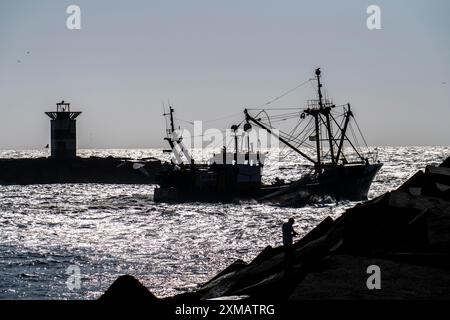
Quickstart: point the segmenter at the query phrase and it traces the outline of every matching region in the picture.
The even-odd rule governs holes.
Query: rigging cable
[[[295,87],[285,92],[281,95],[274,98],[261,105],[255,108],[260,108],[264,106],[268,105],[278,100],[292,92],[304,85],[312,80],[313,79],[307,79],[307,80],[301,83]]]
[[[360,134],[367,149],[369,149],[368,145],[360,128],[355,118],[354,121]]]

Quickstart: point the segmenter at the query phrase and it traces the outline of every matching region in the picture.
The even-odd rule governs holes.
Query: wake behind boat
[[[206,163],[196,163],[183,144],[182,139],[175,129],[173,117],[173,108],[169,106],[169,113],[164,115],[170,119],[170,126],[167,130],[167,140],[176,159],[173,163],[156,178],[159,186],[155,189],[154,200],[159,202],[216,201],[226,202],[236,199],[254,199],[260,201],[267,201],[282,205],[299,205],[328,197],[338,200],[365,200],[374,177],[382,166],[366,145],[366,152],[359,145],[356,132],[365,140],[351,110],[350,104],[340,106],[333,104],[331,100],[323,96],[320,69],[316,69],[317,99],[307,101],[307,108],[280,108],[244,109],[245,117],[241,124],[231,126],[234,133],[234,149],[232,153],[227,151],[227,147],[223,147],[221,153],[216,155]],[[266,131],[281,142],[287,152],[295,153],[309,163],[309,170],[302,173],[301,179],[286,183],[280,179],[270,185],[262,183],[262,169],[264,165],[264,154],[259,151],[255,153],[251,150],[250,133],[253,125]],[[288,131],[273,127],[274,122],[292,120],[296,123]],[[239,138],[247,140],[247,150],[239,150],[239,141],[238,129],[243,124],[243,135]],[[357,132],[351,123],[356,123]]]

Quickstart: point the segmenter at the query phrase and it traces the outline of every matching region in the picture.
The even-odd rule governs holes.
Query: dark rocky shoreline
[[[285,270],[283,248],[267,246],[250,264],[239,259],[194,291],[159,300],[133,277],[128,275],[119,277],[101,297],[99,301],[133,301],[171,303],[197,302],[215,298],[235,299],[251,299],[277,301],[344,300],[389,300],[394,299],[411,300],[450,299],[450,193],[450,156],[439,167],[427,166],[424,171],[419,171],[397,189],[347,210],[336,220],[328,217],[295,244],[295,261],[292,270]],[[381,289],[369,290],[366,284],[369,275],[366,268],[371,265],[379,266],[381,273]]]
[[[155,182],[155,175],[162,170],[163,165],[159,160],[152,158],[135,161],[129,158],[101,157],[77,158],[64,161],[47,158],[40,158],[10,159],[0,159],[0,184],[6,185],[11,184],[25,185],[34,184],[77,183],[94,183],[117,184],[147,184]]]

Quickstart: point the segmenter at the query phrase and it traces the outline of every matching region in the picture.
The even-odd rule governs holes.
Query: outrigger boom
[[[249,114],[247,109],[244,109],[244,113],[247,121],[250,121],[254,123],[263,129],[264,129],[270,134],[271,134],[277,138],[282,142],[307,159],[317,165],[317,162],[301,151],[296,147],[294,146],[289,142],[273,132],[273,130],[267,127],[257,120],[250,115]]]

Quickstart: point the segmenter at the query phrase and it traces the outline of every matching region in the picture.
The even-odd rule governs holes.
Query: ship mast
[[[348,107],[347,113],[346,111],[345,116],[345,122],[342,130],[341,137],[339,144],[337,153],[336,157],[336,161],[338,161],[340,156],[342,152],[343,146],[344,141],[346,137],[346,133],[347,129],[350,119],[351,116],[353,116],[350,106],[349,102],[347,105]]]
[[[334,152],[333,147],[333,138],[331,128],[330,117],[330,113],[331,107],[324,107],[322,94],[321,90],[322,86],[320,79],[321,72],[319,67],[315,72],[317,80],[318,89],[319,105],[319,110],[321,114],[325,115],[326,120],[325,124],[327,131],[332,164],[335,164]],[[320,133],[316,131],[316,142],[317,147],[318,161],[320,165],[320,156],[321,150],[319,141],[320,137]],[[319,120],[320,114],[315,117],[316,125],[316,130],[319,126]]]
[[[188,162],[189,163],[194,164],[194,159],[190,155],[182,142],[182,136],[177,136],[175,129],[173,114],[174,110],[169,104],[169,113],[163,113],[163,116],[169,116],[170,124],[170,128],[166,129],[167,137],[163,139],[168,142],[173,152],[178,163],[182,163],[183,162],[180,156],[180,153],[184,155]]]
[[[179,137],[178,139],[174,139],[174,135],[175,129],[173,115],[174,110],[169,104],[169,113],[163,113],[163,116],[169,116],[170,124],[170,128],[167,128],[167,122],[166,125],[166,131],[167,137],[163,139],[166,140],[169,142],[169,143],[172,149],[173,149],[175,140],[179,141]]]

